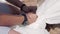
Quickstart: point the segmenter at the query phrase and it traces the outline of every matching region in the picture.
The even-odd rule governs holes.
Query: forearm
[[[22,16],[17,16],[19,17],[15,16],[10,16],[10,19],[9,17],[8,19],[9,15],[8,16],[7,14],[5,19],[4,16],[1,16],[0,18],[1,18],[0,22],[0,26],[10,26],[10,27],[18,24],[22,24],[23,20],[24,22],[24,17]],[[12,18],[12,19],[11,20],[11,18]],[[4,19],[6,20],[3,20]],[[10,21],[7,21],[8,20]]]
[[[20,1],[18,0],[5,0],[8,1],[10,3],[19,7],[20,7],[24,4]]]
[[[5,0],[8,2],[18,7],[19,7],[22,11],[27,12],[31,10],[22,2],[18,0]]]

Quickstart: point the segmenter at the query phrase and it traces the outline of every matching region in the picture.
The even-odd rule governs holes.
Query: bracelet
[[[23,25],[27,25],[27,21],[28,21],[26,14],[22,14],[20,15],[24,16],[24,20],[22,24]]]
[[[23,4],[20,8],[22,8],[20,9],[24,11],[23,8],[23,7],[27,5]]]

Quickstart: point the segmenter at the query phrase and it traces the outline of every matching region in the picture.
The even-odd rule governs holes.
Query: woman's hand
[[[36,21],[37,17],[37,15],[33,13],[29,13],[27,14],[28,24],[30,24]]]

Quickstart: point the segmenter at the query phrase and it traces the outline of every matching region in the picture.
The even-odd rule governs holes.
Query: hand
[[[28,24],[30,24],[36,21],[37,17],[37,15],[32,13],[29,13],[27,14]]]
[[[21,9],[23,9],[25,13],[31,13],[29,12],[36,13],[37,7],[38,6],[23,6],[23,8]]]

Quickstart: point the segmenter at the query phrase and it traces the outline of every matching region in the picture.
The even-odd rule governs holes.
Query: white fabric
[[[0,26],[0,34],[8,34],[8,33],[10,29],[9,27]]]
[[[49,32],[45,29],[46,25],[46,23],[51,24],[59,24],[60,22],[60,0],[45,0],[45,2],[43,2],[43,4],[38,8],[37,12],[36,12],[38,16],[37,20],[33,23],[29,25],[28,25],[25,27],[18,27],[15,29],[14,30],[19,32],[23,34],[41,34],[39,33],[44,34],[49,34]]]
[[[48,34],[50,33],[46,31],[48,30],[42,29],[36,29],[30,28],[26,26],[21,27],[17,26],[14,30],[20,33],[21,34]]]
[[[7,1],[3,0],[0,0],[1,3],[5,3]]]
[[[47,3],[48,2],[44,2],[42,5],[44,6],[40,6],[37,11],[37,15],[40,17],[44,18],[46,22],[46,23],[51,24],[59,24],[60,23],[59,19],[60,20],[59,16],[60,18],[60,0],[45,0],[49,2]],[[51,20],[51,21],[50,22],[50,20]]]

